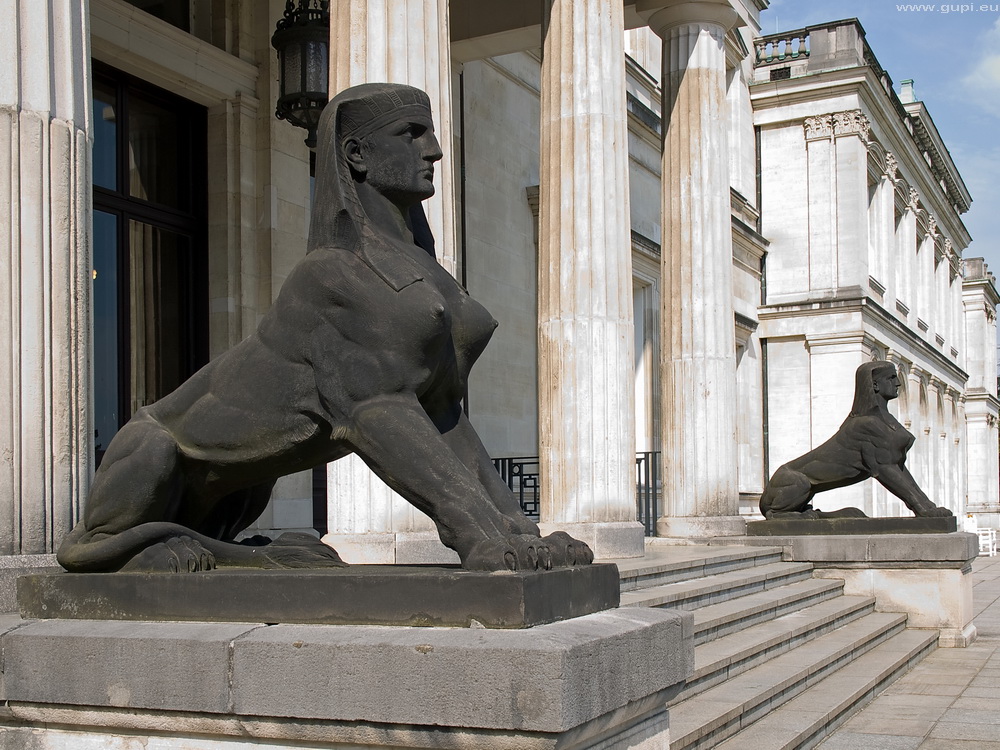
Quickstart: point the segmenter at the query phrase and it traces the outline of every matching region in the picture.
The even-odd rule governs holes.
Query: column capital
[[[663,38],[667,30],[675,26],[686,24],[713,24],[721,27],[723,33],[728,32],[736,23],[740,16],[726,0],[637,0],[635,9],[655,33]]]

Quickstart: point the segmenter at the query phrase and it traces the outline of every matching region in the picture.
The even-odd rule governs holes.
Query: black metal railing
[[[643,524],[646,536],[655,536],[656,530],[656,522],[659,515],[658,499],[660,491],[660,451],[648,451],[636,453],[636,494],[637,520]]]
[[[539,475],[539,459],[536,455],[529,457],[512,457],[492,458],[493,463],[501,477],[517,498],[525,515],[535,521],[539,521],[540,480]],[[636,453],[636,520],[643,525],[646,536],[654,536],[657,519],[659,515],[660,477],[660,451],[648,451]]]
[[[539,461],[538,456],[532,457],[514,457],[492,458],[493,462],[499,474],[518,499],[523,512],[531,519],[537,522],[539,518],[539,503],[540,499],[539,488]]]

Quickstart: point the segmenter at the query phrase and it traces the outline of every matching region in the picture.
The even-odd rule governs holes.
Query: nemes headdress
[[[341,140],[350,137],[363,138],[395,120],[413,117],[430,118],[430,104],[427,95],[419,89],[402,86],[396,86],[391,88],[382,88],[362,98],[347,101],[340,107],[338,127],[338,132]]]
[[[365,233],[367,218],[360,203],[343,147],[344,139],[351,137],[361,138],[396,120],[418,117],[431,120],[430,100],[423,91],[405,84],[370,83],[349,88],[339,93],[324,109],[318,127],[315,195],[308,245],[309,250],[328,245],[354,249]],[[417,203],[411,210],[410,221],[416,244],[434,256],[434,242],[421,206]]]

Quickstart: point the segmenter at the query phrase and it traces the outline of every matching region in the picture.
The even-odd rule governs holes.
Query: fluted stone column
[[[452,81],[448,0],[339,0],[330,4],[331,28],[330,97],[350,86],[373,82],[383,82],[407,84],[424,90],[429,95],[437,137],[445,154],[435,171],[436,194],[423,205],[435,238],[438,260],[452,275],[456,274],[455,192],[453,158]]]
[[[736,376],[726,82],[725,35],[738,16],[726,2],[669,2],[652,0],[644,5],[667,6],[645,12],[651,29],[663,39],[663,109],[662,204],[663,238],[661,336],[664,516],[656,524],[660,536],[697,536],[742,533],[745,527],[738,515],[736,416]]]
[[[620,0],[552,0],[544,44],[541,83],[540,225],[539,234],[539,439],[543,533],[558,527],[589,543],[599,558],[643,555],[643,529],[635,520],[635,490],[632,289],[625,88],[623,7]]]
[[[330,97],[350,86],[370,82],[408,83],[429,93],[436,131],[444,156],[435,173],[436,194],[423,205],[435,238],[437,259],[452,275],[456,273],[455,191],[453,179],[451,77],[451,66],[448,0],[340,0],[330,5],[331,29]],[[393,492],[356,456],[349,456],[328,466],[328,535],[324,538],[349,562],[391,563],[457,561],[457,556],[440,543],[431,520]]]
[[[0,46],[0,207],[4,214],[0,221],[0,456],[0,555],[42,555],[51,554],[78,517],[92,470],[92,426],[89,411],[91,380],[89,365],[91,248],[90,115],[88,4],[85,0],[10,0],[3,5],[5,43]],[[22,563],[29,565],[44,561],[27,557]],[[10,561],[0,561],[0,567],[10,567]]]

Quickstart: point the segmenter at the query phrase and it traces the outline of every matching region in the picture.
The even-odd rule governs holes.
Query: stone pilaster
[[[453,178],[451,65],[448,0],[429,0],[420,3],[404,0],[343,0],[330,4],[331,28],[330,97],[351,86],[370,82],[404,83],[425,90],[429,95],[438,139],[445,154],[435,173],[436,194],[423,205],[435,238],[437,259],[452,275],[456,273],[455,191]],[[440,543],[432,522],[380,481],[357,456],[350,456],[328,465],[328,541],[349,562],[393,563],[454,561],[454,554]]]
[[[90,413],[89,316],[91,255],[90,114],[88,3],[84,0],[55,0],[46,3],[14,0],[4,4],[4,43],[0,52],[0,205],[5,215],[0,221],[0,254],[3,276],[0,285],[0,555],[51,554],[78,517],[93,468],[92,426]]]
[[[643,529],[635,520],[635,490],[632,289],[624,55],[624,12],[619,0],[551,0],[544,42],[541,87],[540,219],[539,242],[539,438],[543,533],[558,527],[590,543],[598,557],[643,555]]]
[[[664,140],[662,162],[663,243],[661,333],[664,516],[656,524],[660,536],[693,536],[742,533],[745,524],[738,516],[737,447],[735,431],[736,375],[727,117],[725,35],[738,16],[726,2],[672,2],[647,14],[650,28],[663,39],[663,102]]]

